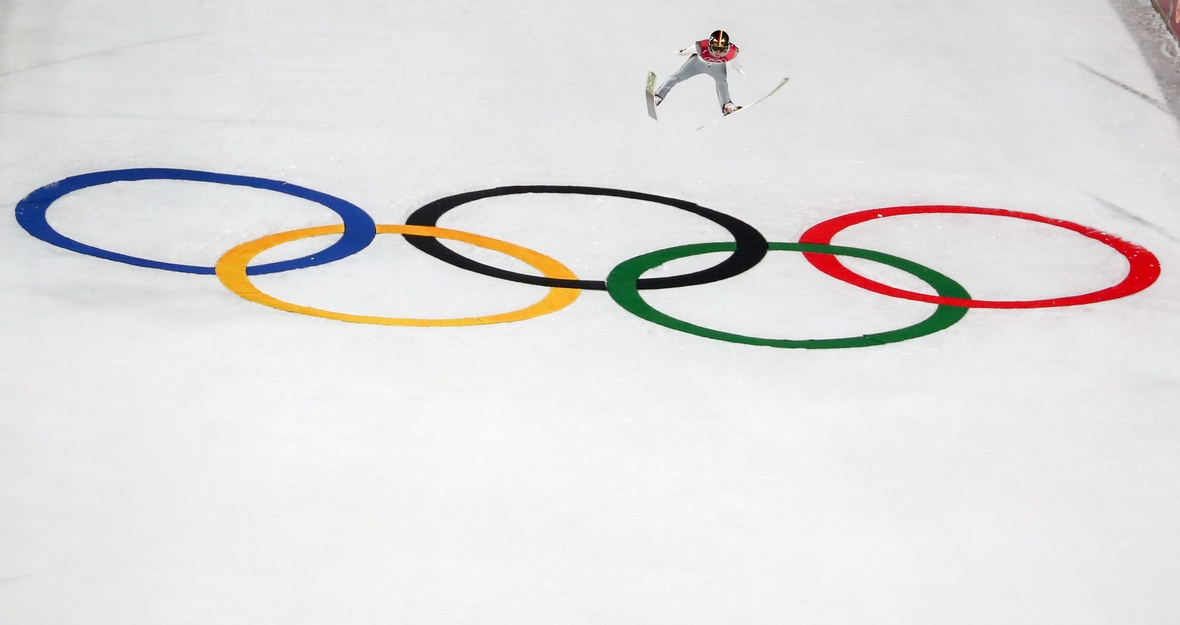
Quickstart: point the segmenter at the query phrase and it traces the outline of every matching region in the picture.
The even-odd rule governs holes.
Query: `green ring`
[[[745,336],[698,326],[672,317],[655,309],[644,300],[636,287],[637,280],[646,272],[660,265],[678,259],[712,252],[732,252],[736,246],[734,242],[685,245],[648,253],[625,261],[614,268],[607,278],[608,293],[624,309],[643,319],[671,329],[707,338],[735,343],[781,348],[833,349],[875,346],[917,338],[938,332],[955,324],[967,314],[969,308],[940,305],[930,317],[912,326],[886,332],[846,338],[808,340],[772,339]],[[959,299],[971,299],[965,288],[946,276],[916,263],[883,253],[856,248],[817,244],[771,242],[768,250],[828,254],[856,257],[886,264],[911,274],[929,284],[940,296]]]

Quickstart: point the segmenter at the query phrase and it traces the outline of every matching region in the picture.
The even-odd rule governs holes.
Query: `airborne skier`
[[[712,33],[708,39],[700,41],[678,52],[681,56],[691,56],[677,72],[667,78],[654,95],[654,103],[658,106],[670,90],[679,82],[702,73],[710,75],[715,80],[718,99],[724,115],[728,115],[742,108],[732,103],[728,88],[726,64],[733,61],[738,53],[738,47],[732,44],[726,31],[718,30]]]

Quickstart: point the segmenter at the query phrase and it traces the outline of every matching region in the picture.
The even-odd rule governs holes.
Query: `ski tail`
[[[645,93],[647,105],[648,113],[653,120],[657,120],[657,116],[656,111],[654,97],[656,79],[656,75],[652,72],[649,71],[647,75]]]

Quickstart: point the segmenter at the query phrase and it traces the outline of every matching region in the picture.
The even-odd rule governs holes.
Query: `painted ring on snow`
[[[461,205],[485,198],[519,194],[572,194],[619,197],[656,203],[674,207],[705,218],[727,230],[735,240],[734,253],[717,265],[703,270],[682,275],[639,280],[638,289],[663,289],[705,284],[723,280],[738,275],[758,264],[767,252],[767,243],[763,235],[750,225],[734,217],[684,200],[631,191],[596,187],[538,185],[501,187],[454,195],[434,201],[416,210],[406,220],[408,225],[435,226],[444,214]],[[406,235],[407,241],[422,251],[452,265],[478,273],[511,281],[542,286],[596,290],[607,290],[607,281],[561,279],[523,274],[483,264],[459,254],[432,237]]]
[[[607,280],[609,294],[620,306],[641,318],[671,329],[707,338],[736,343],[781,348],[824,349],[854,348],[882,345],[921,337],[946,329],[960,320],[969,312],[966,308],[944,305],[940,305],[930,317],[912,326],[887,332],[844,338],[804,340],[758,338],[715,330],[677,319],[655,309],[643,299],[636,287],[636,282],[643,273],[664,263],[686,257],[715,252],[733,251],[733,243],[707,243],[680,246],[645,254],[621,263],[610,274]],[[770,251],[793,251],[857,257],[885,264],[909,273],[930,284],[941,297],[965,299],[971,297],[963,287],[948,277],[916,263],[880,252],[821,244],[770,242]]]
[[[346,314],[290,303],[266,294],[253,285],[248,276],[247,267],[250,261],[259,254],[278,245],[301,239],[344,232],[342,224],[289,231],[267,236],[238,246],[226,253],[216,264],[216,275],[228,289],[247,300],[285,311],[346,322],[395,326],[417,326],[422,327],[483,325],[524,320],[555,312],[573,303],[581,290],[551,287],[546,297],[534,304],[521,310],[487,316],[445,319],[418,319]],[[576,280],[576,274],[556,260],[534,251],[506,242],[465,232],[434,227],[380,224],[376,226],[376,232],[382,234],[408,234],[457,240],[512,256],[538,269],[543,275],[562,280]]]
[[[131,256],[87,245],[65,236],[49,225],[46,214],[50,206],[61,197],[78,190],[115,182],[153,180],[177,180],[205,182],[270,190],[318,203],[335,212],[343,221],[343,236],[335,243],[323,250],[301,258],[264,264],[248,268],[251,275],[267,274],[321,265],[345,258],[362,250],[371,243],[375,235],[375,224],[367,213],[352,203],[320,192],[276,180],[182,169],[142,168],[94,172],[66,178],[33,191],[18,204],[15,211],[18,223],[33,236],[58,247],[86,255],[143,267],[185,273],[211,275],[215,273],[215,267],[170,263]]]
[[[819,270],[832,277],[876,293],[921,302],[970,308],[1025,309],[1082,305],[1112,300],[1138,293],[1152,285],[1160,275],[1159,260],[1147,249],[1105,233],[1071,222],[1023,212],[965,206],[933,205],[929,206],[904,206],[862,211],[839,216],[811,227],[800,238],[801,243],[830,244],[836,234],[852,226],[876,219],[901,215],[942,213],[957,214],[972,214],[1009,217],[1061,227],[1105,244],[1123,255],[1129,263],[1129,272],[1122,281],[1111,287],[1080,295],[1039,300],[1007,301],[979,300],[959,297],[933,296],[892,287],[864,277],[847,268],[834,256],[816,253],[804,254],[808,261]]]

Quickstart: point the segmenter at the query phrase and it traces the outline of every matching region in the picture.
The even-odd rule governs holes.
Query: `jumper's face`
[[[717,56],[721,56],[725,54],[728,50],[728,44],[723,45],[717,42],[710,42],[709,47],[709,51],[713,54]]]

